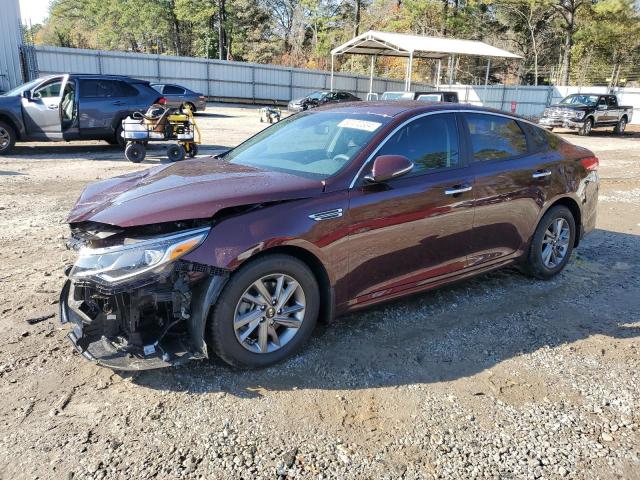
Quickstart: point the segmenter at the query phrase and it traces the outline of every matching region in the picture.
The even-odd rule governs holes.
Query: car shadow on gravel
[[[197,393],[224,392],[240,397],[260,396],[265,391],[296,390],[348,390],[451,381],[477,374],[511,358],[566,344],[572,344],[597,334],[617,339],[640,338],[640,325],[637,314],[640,308],[640,236],[598,230],[582,242],[564,272],[551,281],[538,281],[527,277],[512,268],[495,271],[470,280],[340,318],[330,325],[320,325],[309,343],[301,353],[288,361],[262,370],[242,370],[229,367],[218,360],[196,362],[176,368],[130,374],[134,383],[151,389]]]

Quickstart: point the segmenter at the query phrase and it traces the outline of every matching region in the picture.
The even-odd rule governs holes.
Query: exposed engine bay
[[[210,226],[203,222],[190,221],[125,229],[92,223],[72,226],[72,236],[67,246],[79,252],[79,260],[66,271],[68,278],[61,295],[60,304],[62,322],[74,325],[69,337],[80,353],[102,365],[121,370],[139,370],[179,364],[192,359],[207,356],[204,329],[208,312],[228,278],[229,272],[223,269],[181,260],[180,256],[194,248],[205,238]]]

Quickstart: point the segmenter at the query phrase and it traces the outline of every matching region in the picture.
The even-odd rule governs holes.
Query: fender
[[[292,200],[263,208],[257,208],[251,212],[216,220],[214,226],[203,244],[185,256],[184,260],[195,262],[233,271],[249,259],[256,255],[277,247],[292,246],[305,250],[318,259],[328,274],[330,283],[334,285],[348,273],[348,262],[346,249],[342,247],[349,233],[348,224],[341,213],[347,211],[348,195],[346,191],[326,193],[311,201]],[[315,221],[311,216],[316,213],[341,209],[339,216]]]
[[[24,123],[21,118],[15,115],[15,113],[9,110],[4,110],[0,110],[0,121],[3,121],[9,124],[15,131],[19,140],[25,139],[27,136],[27,134]],[[22,108],[20,104],[19,106],[20,110]]]

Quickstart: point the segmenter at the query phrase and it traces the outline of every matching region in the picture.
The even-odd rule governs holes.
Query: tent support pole
[[[373,85],[374,67],[375,61],[375,57],[373,54],[371,57],[370,74],[369,91],[369,95],[370,97],[373,92],[372,91]]]
[[[487,95],[487,90],[489,79],[491,60],[492,59],[488,58],[485,76],[484,95],[483,107],[484,106],[488,106]]]
[[[491,62],[491,60],[489,57],[487,61],[487,62],[485,78],[485,88],[488,84],[490,71]]]
[[[453,83],[454,74],[455,60],[455,55],[453,55],[449,57],[449,86],[450,88]]]
[[[332,54],[331,57],[331,67],[330,86],[330,91],[333,91],[334,87],[334,54]]]
[[[407,91],[411,90],[412,73],[413,67],[413,51],[410,52],[408,68],[407,83]]]
[[[441,72],[442,62],[440,58],[439,57],[437,65],[436,84],[436,89],[439,90],[440,88],[440,82]]]

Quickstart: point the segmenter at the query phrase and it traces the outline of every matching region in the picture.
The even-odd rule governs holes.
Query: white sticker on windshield
[[[372,132],[382,125],[381,123],[371,121],[352,119],[347,118],[341,121],[337,126],[344,128],[349,128]]]

